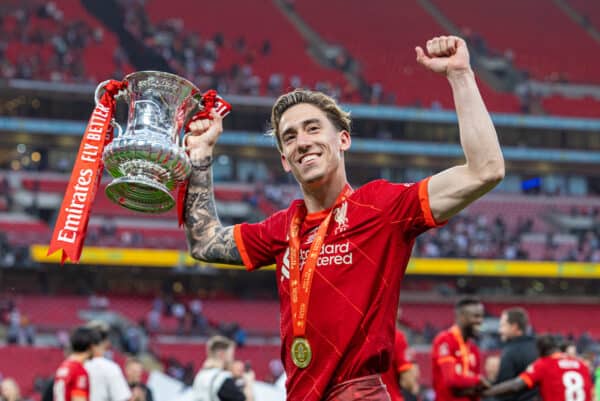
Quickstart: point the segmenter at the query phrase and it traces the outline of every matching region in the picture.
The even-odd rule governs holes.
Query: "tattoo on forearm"
[[[223,227],[218,217],[215,204],[211,169],[195,169],[188,183],[188,190],[185,205],[185,228],[191,254],[194,258],[210,262],[242,264],[242,260],[234,240],[233,227]]]

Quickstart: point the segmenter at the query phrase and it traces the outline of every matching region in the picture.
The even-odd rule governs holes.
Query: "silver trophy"
[[[197,87],[187,80],[172,74],[154,71],[143,71],[127,75],[124,80],[127,84],[126,93],[120,93],[119,98],[124,97],[129,106],[127,126],[124,132],[119,125],[115,123],[117,130],[114,140],[106,146],[103,155],[103,161],[107,170],[114,179],[106,188],[106,196],[117,204],[135,211],[149,213],[159,213],[168,211],[176,204],[172,192],[177,184],[183,182],[189,177],[191,170],[190,160],[181,142],[182,131],[189,119],[197,112],[203,110],[202,94]],[[96,88],[95,99],[97,104],[107,82],[103,82]]]

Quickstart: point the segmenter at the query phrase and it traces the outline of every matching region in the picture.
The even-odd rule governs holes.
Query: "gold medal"
[[[302,337],[296,337],[293,341],[291,348],[291,355],[293,363],[299,368],[306,368],[311,361],[312,357],[312,351],[309,343],[307,339]]]

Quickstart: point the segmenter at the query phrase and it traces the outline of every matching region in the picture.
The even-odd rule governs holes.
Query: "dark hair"
[[[529,324],[529,319],[526,310],[520,307],[513,307],[515,308],[510,308],[503,311],[502,313],[506,315],[508,323],[512,324],[516,324],[523,333],[527,331]]]
[[[313,105],[323,111],[335,128],[340,131],[344,130],[350,133],[351,127],[351,122],[350,113],[342,110],[333,98],[321,92],[302,89],[297,89],[281,96],[277,99],[272,109],[270,126],[271,124],[270,134],[275,137],[278,149],[282,151],[282,146],[279,129],[279,123],[284,112],[295,105],[304,103]]]
[[[460,299],[455,303],[455,310],[458,311],[462,309],[463,307],[471,305],[477,305],[482,304],[481,300],[479,298],[475,297],[464,297]]]
[[[540,356],[546,356],[550,355],[554,351],[559,351],[559,342],[553,335],[549,334],[544,334],[538,336],[536,340],[536,345]]]
[[[99,335],[93,330],[87,327],[77,327],[71,334],[70,338],[70,342],[71,350],[76,353],[86,352],[86,351],[90,350],[91,346],[99,342]]]
[[[110,327],[108,324],[102,321],[96,320],[95,320],[88,322],[85,326],[85,327],[90,329],[97,333],[98,341],[98,343],[107,340],[109,335]]]

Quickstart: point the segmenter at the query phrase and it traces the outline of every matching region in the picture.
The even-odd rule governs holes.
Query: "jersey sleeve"
[[[114,401],[124,401],[128,400],[131,396],[131,391],[119,366],[115,364],[111,370],[109,377],[109,392],[111,397],[110,399]]]
[[[432,353],[433,361],[436,365],[440,365],[445,363],[449,363],[456,364],[457,360],[453,353],[452,345],[448,337],[444,336],[437,339],[435,341],[432,348]]]
[[[234,226],[234,238],[244,264],[247,270],[252,270],[275,263],[274,248],[274,244],[277,238],[280,240],[285,238],[288,223],[287,220],[287,215],[285,211],[281,211],[276,213],[259,223],[243,223]]]
[[[544,359],[538,359],[528,366],[528,368],[522,373],[518,376],[527,384],[528,388],[532,388],[536,386],[539,382],[541,377],[543,377],[545,369]]]
[[[404,335],[401,331],[397,330],[396,332],[394,348],[394,368],[397,373],[401,373],[411,368],[412,362],[409,353],[408,344]]]
[[[377,195],[379,207],[388,214],[392,222],[396,223],[410,237],[415,237],[428,229],[438,227],[443,225],[447,222],[436,222],[430,208],[428,190],[428,184],[430,177],[416,183],[393,183],[383,180],[379,180],[373,183],[375,192]]]

